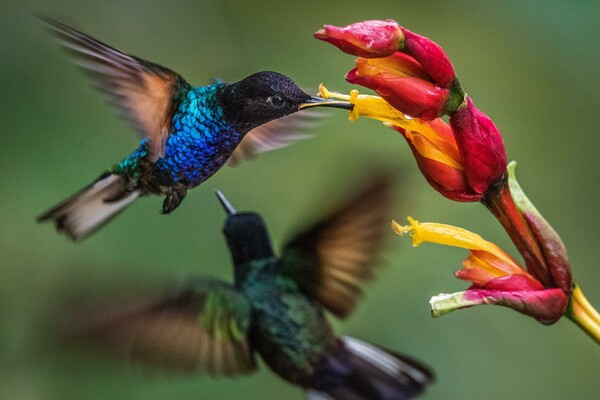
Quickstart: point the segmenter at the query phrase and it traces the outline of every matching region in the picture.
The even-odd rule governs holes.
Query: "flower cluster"
[[[390,126],[405,137],[423,174],[433,187],[446,197],[459,201],[479,201],[489,187],[505,173],[507,160],[501,135],[492,121],[474,105],[472,100],[463,91],[448,57],[441,47],[431,40],[408,30],[391,20],[381,21],[367,21],[340,28],[327,25],[316,33],[315,37],[333,44],[345,52],[358,56],[355,67],[346,76],[347,80],[374,90],[406,119],[417,119],[419,127],[409,132],[393,122]],[[382,116],[371,111],[372,105],[366,102],[354,112],[383,120]],[[437,117],[449,115],[449,126]]]
[[[353,120],[363,116],[379,120],[402,135],[407,142],[423,175],[434,189],[451,200],[466,202],[479,201],[487,207],[503,226],[523,258],[524,266],[496,245],[465,229],[437,223],[420,223],[409,217],[409,225],[403,226],[393,221],[392,228],[400,235],[411,234],[414,246],[429,242],[464,248],[470,251],[456,277],[472,283],[465,291],[435,296],[431,299],[432,313],[435,318],[457,309],[483,304],[496,304],[512,308],[545,324],[552,324],[566,314],[600,344],[600,316],[586,300],[577,285],[572,282],[571,271],[566,249],[559,236],[528,199],[514,176],[514,163],[508,164],[502,137],[492,120],[475,106],[473,101],[463,90],[448,56],[440,46],[429,38],[413,33],[392,20],[379,21],[365,21],[342,27],[327,25],[315,33],[315,38],[331,43],[346,53],[356,56],[355,67],[346,74],[346,81],[374,90],[379,96],[363,95],[354,90],[348,95],[330,92],[321,84],[320,93],[322,97],[349,101],[355,106],[348,117]],[[442,120],[442,116],[448,116],[448,123]]]

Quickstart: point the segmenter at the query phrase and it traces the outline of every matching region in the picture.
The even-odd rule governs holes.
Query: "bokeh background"
[[[46,1],[4,0],[0,5],[0,222],[0,397],[4,399],[302,399],[301,391],[281,381],[263,365],[258,374],[234,380],[147,373],[83,355],[76,351],[49,349],[54,324],[67,311],[60,301],[66,293],[121,292],[132,283],[137,289],[202,273],[229,280],[232,272],[221,230],[224,215],[212,192],[219,187],[239,209],[261,211],[277,246],[294,230],[315,219],[348,190],[375,163],[398,171],[399,196],[394,212],[399,221],[409,214],[423,221],[437,221],[464,226],[514,252],[501,227],[480,204],[459,204],[445,200],[424,182],[401,136],[371,120],[347,121],[343,112],[333,113],[314,138],[233,168],[225,168],[191,194],[173,215],[160,216],[160,198],[143,199],[90,239],[76,245],[56,234],[50,225],[37,225],[34,217],[83,186],[136,147],[136,137],[86,81],[31,14],[37,12],[59,19],[117,47],[174,69],[194,84],[205,84],[215,77],[233,82],[255,71],[271,69],[286,73],[307,88],[324,81],[331,90],[349,91],[343,77],[354,59],[311,37],[323,23],[344,24],[366,19],[394,18],[410,29],[437,40],[449,54],[465,88],[502,131],[509,157],[519,161],[518,176],[528,195],[562,236],[570,252],[574,275],[591,302],[600,307],[600,270],[598,266],[600,155],[597,114],[600,109],[600,6],[597,1],[302,1]],[[384,257],[388,265],[369,286],[357,312],[346,322],[333,321],[339,332],[368,340],[422,359],[436,369],[437,381],[425,395],[425,399],[596,399],[600,390],[600,348],[566,318],[549,327],[502,307],[477,307],[434,320],[429,316],[429,296],[466,288],[452,274],[466,254],[462,250],[425,245],[417,249],[391,232]]]

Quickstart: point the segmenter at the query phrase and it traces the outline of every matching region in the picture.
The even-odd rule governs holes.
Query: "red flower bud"
[[[375,57],[385,57],[390,55],[397,51],[402,44],[404,37],[399,25],[394,21],[389,19],[384,21],[380,20],[373,20],[361,22],[342,27],[338,27],[330,25],[324,25],[324,29],[319,30],[314,34],[315,38],[328,42],[337,47],[344,52],[353,55],[370,58]]]
[[[500,133],[490,118],[475,107],[471,99],[467,97],[466,101],[450,118],[450,122],[462,159],[463,166],[470,186],[476,193],[485,193],[489,186],[504,174],[507,166],[506,153]]]

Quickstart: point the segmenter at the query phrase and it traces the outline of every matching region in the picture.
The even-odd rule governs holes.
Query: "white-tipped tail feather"
[[[38,218],[40,222],[52,220],[58,231],[63,233],[73,240],[77,241],[84,238],[92,233],[115,216],[135,200],[142,193],[138,190],[128,191],[125,177],[114,174],[105,174],[95,182]]]
[[[393,354],[375,346],[352,337],[344,336],[342,340],[349,351],[358,357],[384,372],[391,377],[395,377],[406,382],[413,381],[419,385],[424,386],[431,382],[432,378],[430,373],[414,361],[408,359],[404,356]]]
[[[311,400],[406,400],[418,397],[432,381],[433,377],[430,371],[418,362],[405,356],[394,353],[351,337],[342,337],[343,348],[331,354],[329,360],[325,365],[325,369],[319,371],[319,376],[314,378],[310,389],[306,391],[306,396]]]

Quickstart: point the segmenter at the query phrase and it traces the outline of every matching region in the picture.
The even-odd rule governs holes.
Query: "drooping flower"
[[[362,116],[382,121],[386,125],[401,133],[406,140],[414,155],[420,170],[432,187],[449,199],[467,202],[480,200],[489,186],[495,182],[501,174],[502,166],[506,167],[506,157],[499,134],[485,134],[484,128],[491,132],[490,126],[478,121],[486,122],[483,117],[470,120],[462,115],[458,120],[461,124],[460,141],[456,139],[455,131],[440,118],[429,121],[406,116],[379,96],[359,95],[355,89],[348,95],[330,92],[321,84],[319,93],[323,97],[350,101],[354,106],[349,119],[354,120]],[[484,146],[492,135],[494,144],[490,149],[481,150],[478,146]],[[474,135],[468,135],[467,130],[472,128]],[[463,119],[467,119],[471,123],[467,126]],[[482,171],[488,174],[486,178]]]
[[[420,223],[409,217],[409,225],[403,226],[393,221],[391,226],[395,232],[401,235],[408,233],[412,236],[414,247],[424,242],[428,242],[463,248],[470,250],[469,256],[463,261],[463,268],[455,273],[456,278],[472,282],[467,290],[450,294],[441,294],[431,298],[432,316],[438,317],[455,310],[476,305],[493,304],[509,307],[519,312],[533,317],[541,323],[552,324],[566,313],[570,295],[557,286],[546,286],[520,266],[516,260],[496,245],[483,239],[482,237],[464,229],[449,225],[434,223]]]

